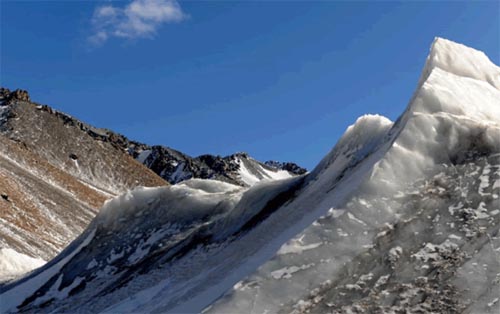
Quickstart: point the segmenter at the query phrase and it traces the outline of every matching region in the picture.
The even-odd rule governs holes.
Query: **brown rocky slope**
[[[92,136],[85,128],[93,128],[84,124],[78,125],[66,115],[32,102],[27,92],[20,90],[11,92],[3,87],[0,91],[0,195],[0,248],[11,248],[20,253],[47,260],[53,257],[83,230],[106,200],[136,186],[159,186],[169,184],[152,171],[131,157],[126,151],[107,141],[100,140]]]

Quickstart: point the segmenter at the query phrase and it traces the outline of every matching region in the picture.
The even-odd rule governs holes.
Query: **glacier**
[[[136,189],[107,202],[85,232],[54,259],[23,278],[0,286],[0,309],[4,312],[73,312],[134,313],[138,312],[205,313],[277,313],[446,312],[497,313],[500,277],[500,70],[483,52],[437,37],[433,43],[416,90],[403,114],[394,122],[377,115],[362,115],[347,131],[311,173],[281,180],[253,182],[246,187],[210,180],[192,179],[169,187]]]

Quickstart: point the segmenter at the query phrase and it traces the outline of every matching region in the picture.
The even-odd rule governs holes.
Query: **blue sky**
[[[0,82],[3,87],[29,89],[33,100],[50,105],[96,126],[109,128],[138,141],[169,146],[194,156],[206,153],[225,155],[238,151],[246,151],[259,160],[294,161],[310,169],[331,149],[348,125],[364,113],[378,113],[395,120],[404,109],[415,88],[433,37],[441,36],[485,51],[496,64],[500,64],[500,2],[334,2],[266,1],[262,2],[136,0],[132,1],[1,1],[1,39]]]

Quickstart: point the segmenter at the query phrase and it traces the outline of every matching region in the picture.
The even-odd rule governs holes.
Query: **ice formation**
[[[86,232],[55,259],[23,279],[0,287],[1,311],[66,312],[74,310],[105,313],[128,312],[289,313],[400,312],[414,313],[458,311],[494,313],[498,308],[500,258],[499,220],[500,168],[500,69],[481,52],[443,39],[435,39],[417,88],[406,110],[396,122],[374,115],[363,116],[350,126],[337,144],[312,172],[304,176],[275,181],[262,181],[248,188],[207,180],[191,180],[176,186],[154,189],[137,189],[108,202]]]

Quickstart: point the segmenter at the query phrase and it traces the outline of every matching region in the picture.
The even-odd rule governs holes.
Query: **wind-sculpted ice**
[[[422,77],[406,110],[395,123],[376,115],[363,116],[350,126],[331,152],[307,175],[279,181],[261,181],[249,189],[209,180],[192,180],[176,186],[154,189],[139,189],[121,196],[106,204],[89,228],[96,228],[95,236],[84,248],[77,241],[57,258],[24,279],[0,288],[1,297],[16,296],[3,311],[62,312],[161,312],[258,313],[455,312],[494,313],[498,307],[500,260],[500,211],[499,206],[500,182],[500,93],[498,82],[500,70],[480,52],[443,39],[436,39],[432,46]],[[44,278],[26,293],[23,283]]]
[[[500,161],[500,96],[499,86],[500,70],[478,51],[438,38],[433,45],[418,88],[405,112],[392,127],[384,141],[372,155],[384,154],[365,174],[366,181],[352,189],[352,194],[343,201],[330,203],[331,211],[289,242],[294,243],[300,239],[301,246],[316,245],[302,254],[279,254],[260,267],[258,271],[244,280],[209,310],[215,313],[243,312],[262,313],[267,312],[300,313],[311,312],[320,313],[418,311],[430,312],[457,311],[471,308],[476,312],[495,312],[499,293],[500,258],[498,184]],[[470,259],[482,260],[471,267]],[[289,269],[284,276],[272,276]]]

